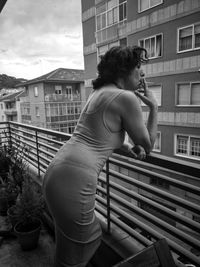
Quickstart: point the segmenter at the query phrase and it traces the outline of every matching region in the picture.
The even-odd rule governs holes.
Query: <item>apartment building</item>
[[[20,96],[22,95],[23,91],[18,91],[12,92],[10,89],[7,94],[5,93],[4,95],[0,96],[0,122],[7,121],[12,121],[21,122],[20,120],[21,116],[20,111]]]
[[[22,123],[31,124],[40,127],[48,128],[54,130],[69,133],[73,132],[80,114],[83,105],[84,105],[86,97],[85,98],[84,83],[84,71],[82,70],[60,68],[44,75],[28,81],[21,84],[17,86],[25,89],[25,93],[21,99],[21,115]]]
[[[198,163],[200,159],[200,0],[179,0],[175,1],[171,0],[139,0],[135,1],[129,0],[82,0],[82,19],[83,31],[86,96],[92,90],[91,82],[96,76],[96,68],[100,55],[104,54],[110,47],[117,45],[125,46],[128,45],[138,45],[147,49],[149,56],[149,62],[143,66],[147,80],[152,82],[150,87],[157,99],[159,107],[158,112],[158,119],[159,123],[156,143],[154,148],[154,152],[169,156]],[[147,107],[143,106],[144,119],[147,119]]]

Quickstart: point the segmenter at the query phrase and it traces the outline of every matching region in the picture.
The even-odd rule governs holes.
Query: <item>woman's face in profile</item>
[[[137,90],[140,83],[140,80],[143,76],[144,78],[144,73],[141,67],[141,65],[137,65],[131,72],[127,79],[127,86],[126,86],[128,90]]]

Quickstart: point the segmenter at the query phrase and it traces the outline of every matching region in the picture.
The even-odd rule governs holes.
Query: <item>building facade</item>
[[[20,96],[21,96],[23,92],[22,91],[18,91],[12,92],[13,91],[8,91],[8,93],[4,95],[0,96],[0,122],[8,121],[12,121],[21,122],[20,117],[21,119],[20,101]]]
[[[147,81],[151,81],[150,87],[157,99],[159,107],[158,112],[158,119],[159,123],[156,143],[154,149],[155,152],[168,156],[186,160],[198,163],[200,159],[200,0],[179,0],[175,1],[171,0],[139,0],[135,1],[129,0],[82,0],[82,17],[85,67],[85,83],[87,97],[91,89],[91,82],[96,76],[96,67],[99,60],[99,56],[103,54],[111,47],[117,45],[123,46],[130,45],[138,45],[147,49],[150,61],[143,68],[146,74]],[[143,106],[143,111],[144,119],[146,119],[148,114],[147,107]]]
[[[40,127],[48,128],[53,130],[60,131],[68,133],[72,133],[75,127],[86,98],[84,88],[84,80],[83,76],[84,74],[83,70],[78,70],[59,68],[49,73],[37,78],[28,81],[24,83],[19,85],[19,87],[24,87],[25,91],[24,95],[21,98],[21,115],[22,123],[31,124]]]

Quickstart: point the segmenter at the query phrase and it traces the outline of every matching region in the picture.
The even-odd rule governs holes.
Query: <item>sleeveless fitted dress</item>
[[[56,238],[56,249],[55,260],[58,266],[72,266],[81,267],[86,265],[100,244],[101,234],[101,228],[94,211],[95,207],[95,197],[98,177],[107,159],[112,153],[114,149],[121,147],[124,140],[124,131],[112,132],[109,128],[106,121],[106,111],[109,105],[124,91],[115,87],[110,86],[98,94],[98,105],[93,109],[87,109],[96,92],[95,90],[88,100],[82,112],[72,137],[61,147],[48,167],[44,179],[43,186],[45,199],[54,219]]]

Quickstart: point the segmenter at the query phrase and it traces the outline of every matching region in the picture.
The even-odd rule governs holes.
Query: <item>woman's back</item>
[[[92,157],[91,161],[96,161],[96,164],[98,164],[98,171],[105,162],[108,156],[112,153],[113,149],[120,148],[124,140],[124,132],[121,127],[121,123],[118,119],[117,115],[112,110],[112,104],[117,97],[125,91],[119,89],[114,86],[108,86],[98,90],[94,91],[89,98],[87,103],[82,112],[76,128],[71,138],[66,144],[74,144],[82,146],[85,146],[86,152],[90,152]],[[113,124],[114,120],[116,123]],[[95,162],[92,163],[95,164]]]

